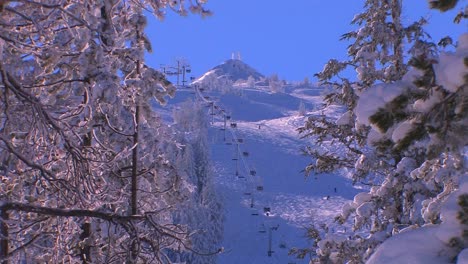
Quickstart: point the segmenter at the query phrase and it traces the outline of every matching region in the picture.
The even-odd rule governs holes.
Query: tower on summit
[[[241,57],[241,55],[239,51],[236,53],[237,52],[232,52],[231,57],[232,60],[242,60]]]

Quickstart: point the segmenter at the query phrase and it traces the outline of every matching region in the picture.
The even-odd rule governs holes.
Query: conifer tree
[[[351,169],[354,182],[371,186],[369,192],[358,194],[351,203],[344,206],[341,214],[336,219],[340,224],[353,219],[354,231],[365,231],[366,236],[352,235],[346,239],[337,240],[315,228],[310,229],[317,246],[317,261],[323,263],[330,261],[337,263],[362,263],[370,257],[378,245],[407,227],[418,228],[428,223],[437,224],[442,223],[441,210],[450,195],[459,189],[466,174],[466,166],[463,156],[467,142],[467,71],[466,59],[468,38],[467,34],[460,36],[456,52],[440,53],[436,45],[427,40],[428,35],[422,30],[424,19],[405,27],[401,22],[401,1],[368,0],[364,12],[355,16],[353,22],[361,26],[359,30],[345,34],[343,38],[356,40],[349,47],[350,60],[343,62],[331,60],[317,76],[326,84],[335,87],[336,91],[326,96],[327,103],[343,104],[348,111],[338,120],[310,117],[305,126],[299,130],[304,136],[314,138],[317,147],[307,147],[304,151],[313,158],[313,163],[305,169],[310,173],[330,172],[344,167]],[[337,77],[337,74],[350,66],[357,71],[357,81]],[[331,142],[340,144],[346,149],[346,153],[334,153],[326,146]],[[461,249],[447,252],[447,258],[454,258]],[[406,61],[403,55],[404,50],[409,52],[411,59]],[[462,244],[466,245],[466,238],[462,238]],[[445,241],[449,248],[451,241]],[[404,49],[405,40],[408,44]]]
[[[144,32],[146,21],[144,10],[150,10],[161,19],[168,9],[185,16],[189,11],[203,15],[210,14],[203,6],[204,1],[161,1],[157,0],[133,1],[108,0],[88,1],[3,1],[0,13],[0,77],[0,161],[0,206],[1,216],[0,259],[5,263],[58,263],[63,262],[104,263],[169,262],[167,252],[173,248],[191,251],[189,231],[186,226],[174,223],[172,216],[177,204],[187,199],[180,187],[185,180],[177,171],[177,165],[168,152],[176,142],[169,129],[151,109],[152,97],[161,104],[175,92],[174,88],[162,74],[144,64],[144,53],[151,50],[151,45]]]

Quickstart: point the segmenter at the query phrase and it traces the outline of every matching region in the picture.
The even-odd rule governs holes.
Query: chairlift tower
[[[235,145],[235,157],[233,159],[236,163],[236,170],[235,175],[238,176],[239,176],[239,161],[241,157],[240,154],[240,144],[244,143],[243,142],[243,139],[236,138],[234,143]]]
[[[191,73],[191,66],[183,60],[182,59],[178,59],[176,60],[177,66],[173,66],[169,65],[169,66],[162,64],[160,66],[162,70],[163,73],[167,76],[177,76],[177,80],[176,85],[179,86],[180,84],[180,77],[182,74],[182,86],[185,86],[186,82],[187,82],[186,77],[186,73]]]
[[[270,258],[272,255],[275,251],[272,250],[272,231],[277,231],[279,227],[279,225],[273,227],[269,227],[268,232],[268,249],[267,254]]]

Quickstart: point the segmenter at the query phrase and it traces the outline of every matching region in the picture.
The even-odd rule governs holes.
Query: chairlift
[[[262,186],[257,186],[256,189],[258,191],[263,191],[264,189],[264,187]]]
[[[229,116],[228,114],[226,117],[227,120],[230,120],[231,118],[230,114]]]
[[[254,170],[250,170],[250,175],[255,176],[256,175],[256,171]]]
[[[243,156],[248,157],[249,156],[249,152],[245,151],[241,154],[243,154]]]
[[[281,236],[280,243],[279,241],[278,247],[282,249],[286,249],[287,248],[287,244],[285,240],[284,236],[285,235]],[[294,264],[296,263],[292,263],[290,262],[287,264]]]

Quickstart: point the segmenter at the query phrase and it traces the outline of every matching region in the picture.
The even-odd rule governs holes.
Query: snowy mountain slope
[[[250,89],[245,89],[237,90],[225,93],[221,93],[214,91],[206,92],[202,93],[211,101],[223,106],[225,111],[229,114],[232,113],[235,117],[236,120],[255,122],[274,119],[289,116],[298,110],[300,104],[302,101],[307,109],[313,109],[315,102],[311,102],[310,98],[302,99],[302,98],[285,93],[272,93],[264,90]]]
[[[333,223],[334,217],[340,213],[341,207],[359,192],[344,175],[326,175],[306,177],[302,171],[309,162],[308,158],[301,155],[301,147],[305,145],[305,141],[299,138],[296,129],[304,124],[306,117],[298,114],[299,104],[304,104],[308,115],[326,115],[337,119],[344,111],[338,107],[330,107],[323,111],[313,111],[322,101],[323,89],[291,85],[285,88],[286,93],[272,93],[265,89],[248,88],[239,86],[222,89],[203,89],[202,81],[190,87],[181,87],[169,105],[158,110],[164,118],[170,120],[172,111],[179,107],[180,103],[189,100],[196,100],[205,105],[206,113],[212,122],[209,132],[209,139],[216,187],[223,197],[225,212],[223,251],[218,257],[218,263],[308,263],[307,259],[301,260],[287,254],[292,247],[306,247],[311,244],[304,237],[306,227],[312,225],[319,226],[326,223],[339,234],[350,230],[350,225],[340,226]],[[226,72],[227,63],[215,68]],[[231,74],[237,78],[246,78],[241,73]],[[234,78],[233,82],[241,81]],[[263,190],[257,190],[260,185]]]
[[[307,263],[307,260],[297,260],[287,254],[290,247],[308,246],[304,238],[304,228],[312,224],[319,225],[323,223],[331,224],[344,203],[351,200],[359,190],[353,188],[348,180],[338,175],[324,175],[316,179],[312,177],[306,180],[301,172],[308,162],[307,158],[300,155],[300,147],[303,143],[299,138],[295,129],[304,122],[304,118],[295,114],[287,116],[285,112],[281,118],[263,119],[255,106],[243,104],[243,111],[250,116],[244,120],[235,119],[236,110],[232,111],[232,120],[237,126],[234,133],[245,142],[239,147],[244,151],[250,152],[247,163],[256,170],[256,177],[261,179],[264,188],[263,192],[254,192],[254,208],[250,208],[251,196],[242,195],[254,189],[248,179],[249,175],[243,175],[247,179],[240,179],[235,176],[235,162],[231,160],[235,153],[233,145],[225,145],[224,140],[223,121],[215,122],[212,133],[213,143],[213,151],[212,155],[216,162],[218,174],[217,180],[221,191],[225,196],[226,205],[225,242],[226,252],[219,257],[219,263]],[[267,256],[269,237],[260,232],[262,224],[271,227],[279,226],[277,230],[272,231],[272,248],[275,252],[271,257]],[[281,109],[272,102],[268,93],[256,93],[255,101],[261,101],[272,108]],[[235,97],[228,100],[220,100],[227,108],[236,106]],[[292,111],[298,101],[290,100],[291,104],[282,106]],[[264,206],[272,208],[270,216],[262,214]],[[252,211],[259,212],[259,216],[251,216]],[[345,227],[336,227],[338,232]],[[283,105],[286,101],[279,100]],[[240,170],[241,173],[248,174],[244,171]],[[252,99],[244,94],[245,98]],[[280,95],[286,97],[292,95]],[[299,100],[304,98],[294,98]]]

